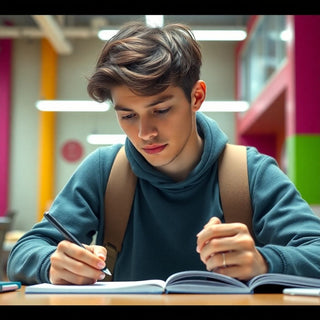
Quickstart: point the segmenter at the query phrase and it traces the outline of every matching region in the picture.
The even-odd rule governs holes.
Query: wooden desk
[[[111,305],[120,306],[124,305],[129,306],[145,306],[149,305],[156,306],[171,306],[169,305],[181,306],[254,306],[258,305],[263,306],[272,306],[276,305],[283,306],[298,305],[302,306],[311,305],[315,305],[320,306],[320,297],[292,296],[280,294],[255,294],[249,295],[245,294],[231,295],[215,295],[175,294],[152,295],[120,294],[111,295],[103,294],[94,294],[90,295],[84,294],[25,294],[25,286],[20,289],[12,292],[0,293],[0,305],[91,305],[97,305],[102,306]]]

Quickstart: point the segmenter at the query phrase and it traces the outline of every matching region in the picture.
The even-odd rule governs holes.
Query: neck
[[[168,166],[164,167],[158,169],[166,174],[176,181],[183,181],[196,166],[200,161],[203,150],[203,141],[195,128],[188,140],[188,141],[181,152]]]

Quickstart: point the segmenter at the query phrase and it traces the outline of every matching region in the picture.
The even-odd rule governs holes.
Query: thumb
[[[214,224],[221,224],[221,220],[217,217],[212,217],[209,221],[204,227],[204,229],[205,229],[211,225]]]
[[[197,245],[196,250],[199,254],[204,245],[206,244],[208,240],[208,236],[205,234],[207,233],[206,229],[212,225],[221,224],[221,223],[220,219],[216,217],[212,217],[199,233],[196,235],[197,239]]]
[[[199,237],[204,231],[206,229],[211,225],[216,224],[221,224],[221,223],[220,219],[216,217],[212,217],[208,222],[203,228],[196,236]]]

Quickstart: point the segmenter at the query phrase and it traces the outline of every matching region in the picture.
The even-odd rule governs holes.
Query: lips
[[[155,154],[159,153],[165,149],[167,145],[168,144],[161,145],[157,145],[153,144],[155,145],[149,145],[142,148],[146,153],[151,154]]]

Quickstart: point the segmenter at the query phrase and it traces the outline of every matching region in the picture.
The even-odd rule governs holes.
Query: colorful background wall
[[[244,115],[239,113],[236,117],[236,130],[237,142],[241,144],[248,144],[257,147],[260,151],[275,157],[281,167],[296,185],[305,200],[312,205],[320,205],[320,57],[320,15],[313,16],[295,15],[286,17],[286,28],[288,37],[286,39],[286,57],[280,66],[268,80],[262,90],[251,102],[250,108]],[[250,35],[246,41],[240,44],[237,49],[237,75],[236,96],[241,97],[241,84],[243,80],[241,66],[246,45],[250,40]],[[249,34],[253,35],[264,17],[256,16],[251,19],[248,26]]]

